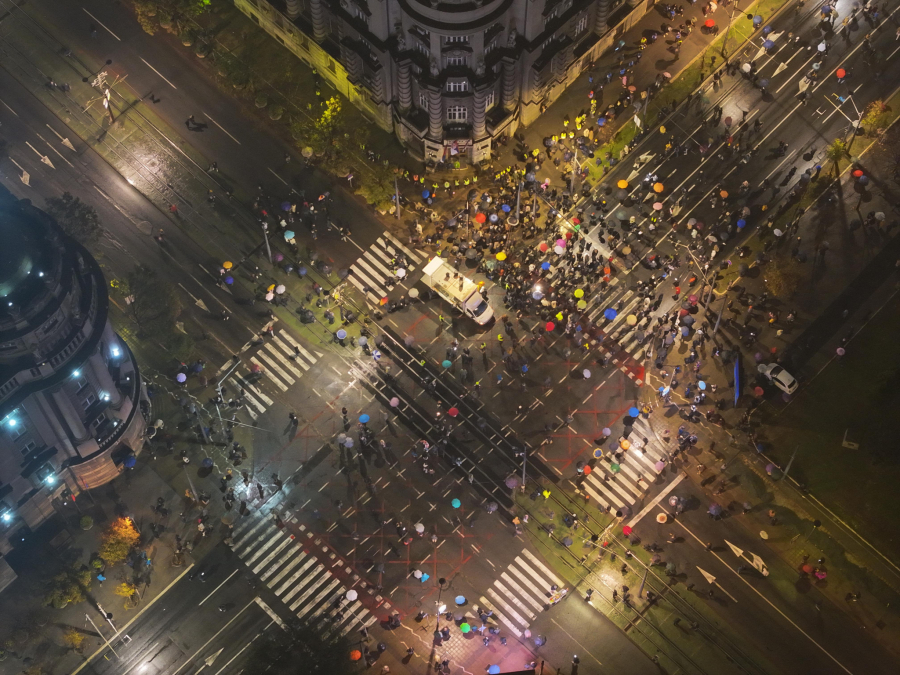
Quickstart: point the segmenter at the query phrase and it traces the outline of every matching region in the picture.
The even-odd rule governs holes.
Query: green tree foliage
[[[777,297],[786,297],[792,295],[797,289],[802,278],[800,266],[794,259],[776,258],[769,263],[765,270],[765,286],[769,293]]]
[[[861,121],[861,125],[866,132],[874,136],[883,131],[891,121],[891,110],[883,100],[879,100],[872,101],[866,109]]]
[[[168,281],[159,277],[151,268],[139,264],[119,285],[119,290],[124,293],[131,315],[140,328],[141,336],[158,342],[163,345],[173,357],[182,360],[189,358],[193,347],[193,339],[176,328],[176,322],[182,308],[181,299],[174,285]]]
[[[76,561],[63,571],[52,578],[43,600],[44,604],[59,609],[68,605],[82,602],[85,598],[91,582],[91,571]]]
[[[301,671],[305,675],[351,675],[358,672],[357,662],[351,661],[349,654],[353,647],[349,641],[338,633],[327,636],[323,633],[327,625],[316,626],[299,622],[289,626],[286,631],[267,631],[265,635],[254,643],[254,648],[249,662],[254,663],[255,671],[272,675],[295,675]]]
[[[380,210],[386,210],[390,208],[395,191],[395,173],[391,168],[382,164],[375,164],[371,169],[361,173],[358,177],[359,185],[357,192],[361,195],[371,204]]]
[[[847,155],[847,144],[842,138],[836,138],[826,149],[826,158],[836,164]]]
[[[140,536],[131,520],[127,518],[117,518],[102,535],[100,548],[98,554],[106,563],[111,565],[125,560],[133,548],[138,544]]]
[[[345,175],[353,164],[354,154],[366,141],[368,133],[365,127],[352,124],[338,97],[330,97],[322,106],[317,117],[311,118],[295,118],[291,124],[292,133],[300,149],[308,147],[312,149],[315,159],[326,170],[337,175]]]
[[[176,34],[183,32],[191,20],[209,9],[211,0],[135,0],[133,4],[138,22],[148,34],[153,35],[158,27],[163,27],[168,31]]]
[[[103,232],[98,215],[95,209],[68,192],[64,192],[61,197],[46,198],[47,213],[52,216],[68,235],[85,246],[90,247],[96,244]]]

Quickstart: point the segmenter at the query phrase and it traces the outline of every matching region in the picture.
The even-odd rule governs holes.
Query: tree
[[[354,152],[364,144],[369,134],[363,125],[353,125],[343,107],[339,97],[331,97],[325,101],[318,117],[311,118],[293,119],[291,126],[292,134],[301,150],[306,147],[312,148],[313,153],[324,169],[338,175],[345,175],[349,170],[354,158]]]
[[[295,675],[298,671],[298,664],[302,664],[302,672],[306,675],[350,675],[359,671],[349,657],[351,643],[337,631],[326,636],[327,625],[316,626],[306,623],[295,622],[284,631],[266,632],[263,637],[256,641],[249,662],[254,663],[256,672],[264,672],[270,675]]]
[[[68,192],[64,192],[60,198],[47,198],[46,201],[48,214],[55,219],[65,232],[74,239],[84,245],[89,247],[97,243],[103,232],[98,215],[95,209]]]
[[[44,604],[60,610],[70,604],[76,604],[82,602],[85,598],[91,582],[91,572],[77,561],[51,579],[48,590],[43,599]]]
[[[794,259],[775,258],[767,266],[765,272],[765,286],[768,292],[777,297],[791,296],[797,289],[802,277],[799,264]]]
[[[838,164],[848,153],[848,149],[847,144],[842,138],[836,138],[826,149],[826,158],[834,163],[836,173],[837,171]]]
[[[125,560],[132,550],[139,542],[140,536],[130,518],[116,518],[102,536],[99,556],[108,564],[112,565]]]
[[[371,169],[361,173],[358,178],[359,182],[358,193],[377,209],[384,211],[390,208],[395,194],[395,173],[391,168],[382,164],[375,164]]]
[[[176,322],[182,308],[181,299],[172,283],[160,278],[151,268],[139,265],[117,286],[125,296],[132,316],[140,328],[141,336],[162,343],[172,356],[180,360],[188,359],[193,349],[193,341],[189,335],[176,330]]]
[[[878,99],[870,103],[867,107],[860,123],[864,130],[873,136],[879,135],[887,126],[891,122],[890,107],[882,100]]]
[[[130,583],[126,582],[121,582],[115,589],[115,594],[125,598],[129,598],[133,596],[137,591],[136,586]]]
[[[77,652],[81,652],[83,643],[85,639],[85,635],[79,630],[72,628],[68,628],[65,632],[63,636],[64,643]]]

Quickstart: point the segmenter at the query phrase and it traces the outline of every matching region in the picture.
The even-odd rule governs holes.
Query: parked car
[[[758,371],[768,378],[776,387],[789,394],[794,393],[800,385],[794,377],[778,364],[765,364],[758,367]]]

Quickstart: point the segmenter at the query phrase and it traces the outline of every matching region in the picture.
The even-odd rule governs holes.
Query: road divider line
[[[231,134],[226,130],[208,114],[201,110],[202,114],[233,140],[239,145],[241,145],[240,141]]]
[[[173,88],[177,90],[177,87],[148,62],[144,58],[140,57],[141,61],[146,65],[162,79]]]
[[[85,8],[83,6],[82,10],[102,27],[106,30],[118,41],[123,41],[116,34],[98,19]]]

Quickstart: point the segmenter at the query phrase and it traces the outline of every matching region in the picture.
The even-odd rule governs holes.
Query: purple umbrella
[[[655,468],[657,472],[661,472],[664,470],[665,466],[665,462],[661,461],[657,461],[655,464]]]
[[[178,373],[176,377],[177,382],[182,383],[186,382],[187,376],[185,373]]]

